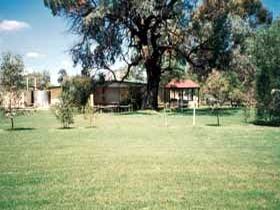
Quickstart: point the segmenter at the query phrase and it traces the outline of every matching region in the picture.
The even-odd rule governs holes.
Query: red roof
[[[191,80],[172,80],[172,81],[168,83],[165,87],[166,88],[170,88],[185,89],[200,88],[200,86],[198,84]]]

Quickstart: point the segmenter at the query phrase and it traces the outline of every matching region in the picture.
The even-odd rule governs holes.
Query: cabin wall
[[[61,91],[62,93],[61,87],[56,87],[58,88],[53,88],[49,89],[50,93],[50,104],[52,105],[56,105],[54,104],[59,103],[59,98],[61,95]]]
[[[124,105],[133,104],[137,104],[137,108],[139,108],[141,103],[142,103],[142,98],[145,85],[124,84],[115,83],[110,85],[112,86],[101,86],[96,88],[94,92],[94,101],[95,105],[109,105],[120,104]]]

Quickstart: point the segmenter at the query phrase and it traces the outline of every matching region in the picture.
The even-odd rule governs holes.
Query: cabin
[[[120,105],[127,105],[131,104],[132,105],[134,109],[140,109],[141,107],[142,102],[146,84],[141,82],[132,82],[126,81],[122,82],[118,81],[107,81],[103,84],[99,85],[98,84],[94,91],[94,104],[97,105],[105,106]]]
[[[132,105],[134,109],[140,109],[144,98],[143,97],[146,90],[146,83],[142,82],[133,82],[127,81],[123,82],[117,81],[108,81],[103,84],[96,87],[94,93],[94,105],[109,106]],[[167,105],[171,108],[179,108],[188,107],[190,108],[199,106],[199,96],[200,86],[192,80],[173,80],[166,85],[160,87],[158,96],[159,104],[163,105]]]

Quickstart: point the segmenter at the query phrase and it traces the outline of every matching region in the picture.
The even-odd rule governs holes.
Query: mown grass
[[[216,123],[216,117],[203,112],[198,113],[197,125],[192,127],[192,116],[187,113],[169,113],[167,118],[168,126],[166,127],[163,113],[141,112],[130,114],[103,114],[97,116],[95,128],[88,128],[88,121],[81,116],[76,116],[74,128],[66,130],[60,129],[60,125],[50,112],[40,112],[28,117],[22,116],[16,120],[17,131],[8,131],[10,122],[0,118],[0,209],[280,209],[280,128],[260,127],[244,123],[240,111],[230,110],[222,118],[222,127],[210,126]]]

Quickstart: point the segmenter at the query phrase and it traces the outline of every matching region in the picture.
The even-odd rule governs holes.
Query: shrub
[[[74,122],[73,113],[73,96],[70,82],[67,81],[66,80],[62,86],[62,93],[60,99],[60,103],[58,103],[55,107],[54,113],[58,120],[62,123],[64,129],[65,128],[69,128],[71,124],[75,123]]]

